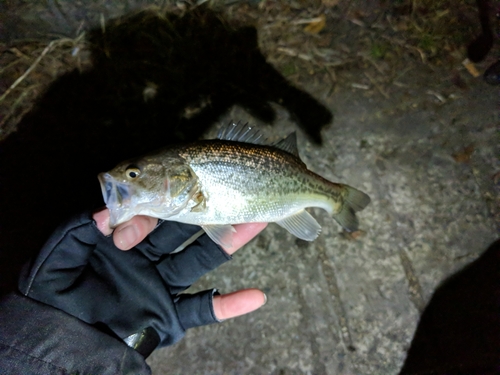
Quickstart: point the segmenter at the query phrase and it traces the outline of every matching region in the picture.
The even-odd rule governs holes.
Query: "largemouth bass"
[[[302,240],[312,241],[318,236],[321,228],[317,222],[305,209],[309,207],[319,207],[326,210],[346,231],[355,231],[359,227],[355,213],[365,208],[371,200],[366,194],[350,186],[331,182],[310,171],[299,157],[295,132],[277,143],[269,145],[262,141],[259,131],[246,125],[231,124],[219,133],[218,139],[200,141],[184,145],[170,147],[139,158],[121,163],[112,170],[98,175],[105,202],[110,211],[110,225],[114,227],[137,215],[144,215],[201,226],[213,241],[221,245],[230,246],[234,224],[253,222],[275,222]]]

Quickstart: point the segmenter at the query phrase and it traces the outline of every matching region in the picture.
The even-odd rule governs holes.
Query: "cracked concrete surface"
[[[371,205],[359,214],[360,228],[366,233],[355,241],[342,234],[338,225],[323,211],[314,208],[313,213],[323,228],[321,236],[311,243],[298,240],[276,225],[271,225],[256,239],[235,255],[234,259],[193,286],[192,291],[218,286],[223,293],[247,287],[259,287],[267,293],[269,303],[254,313],[215,325],[188,331],[184,340],[172,347],[157,350],[148,360],[155,374],[397,374],[403,363],[420,315],[435,289],[444,279],[475,259],[498,237],[498,188],[492,177],[500,168],[500,142],[497,89],[477,80],[469,89],[443,105],[436,104],[422,92],[403,98],[404,90],[397,91],[389,101],[379,97],[368,97],[364,91],[342,90],[327,98],[328,87],[319,83],[307,89],[330,107],[335,114],[334,124],[323,132],[325,143],[320,147],[311,143],[299,131],[299,151],[309,168],[330,180],[347,183],[368,193],[372,199]],[[296,129],[285,111],[280,111],[278,123],[273,127],[262,125],[271,138],[279,138]],[[236,107],[220,124],[230,119],[240,119],[260,124]],[[457,162],[454,157],[471,144],[474,150],[468,162]],[[396,110],[402,101],[407,101],[411,110]]]

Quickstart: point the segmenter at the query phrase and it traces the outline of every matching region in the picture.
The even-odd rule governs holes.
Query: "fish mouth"
[[[98,176],[104,201],[110,212],[110,225],[112,229],[121,223],[129,219],[123,217],[127,210],[126,209],[130,202],[132,194],[132,188],[127,184],[118,182],[108,173],[100,173]]]

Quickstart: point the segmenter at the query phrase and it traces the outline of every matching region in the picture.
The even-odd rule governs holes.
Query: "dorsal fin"
[[[287,152],[292,154],[297,157],[300,158],[298,151],[297,144],[297,139],[296,132],[290,133],[287,137],[276,143],[273,146]]]
[[[232,141],[248,143],[257,144],[265,144],[265,140],[261,132],[257,129],[251,126],[246,123],[243,124],[240,122],[237,123],[231,122],[226,126],[221,128],[217,136],[218,139]]]

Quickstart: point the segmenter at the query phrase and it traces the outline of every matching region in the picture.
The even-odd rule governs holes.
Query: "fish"
[[[216,139],[195,141],[191,143],[170,146],[141,157],[124,161],[111,170],[98,175],[103,197],[110,214],[110,227],[115,227],[137,215],[145,215],[167,220],[200,226],[214,242],[222,246],[231,246],[235,224],[255,222],[274,222],[302,240],[312,241],[320,235],[321,227],[315,219],[306,209],[316,207],[326,210],[347,232],[359,230],[356,212],[363,210],[370,202],[369,195],[348,185],[332,182],[309,170],[300,157],[297,146],[297,137],[295,131],[277,143],[267,143],[259,129],[242,123],[231,123],[220,130]]]

